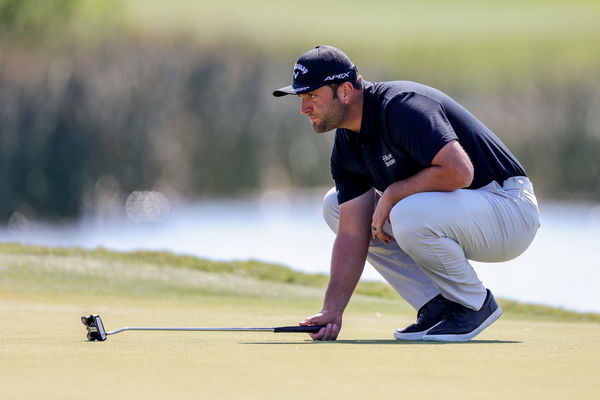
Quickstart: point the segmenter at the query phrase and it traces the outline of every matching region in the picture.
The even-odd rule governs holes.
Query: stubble
[[[347,114],[347,111],[344,106],[339,100],[335,99],[332,103],[332,105],[326,114],[319,115],[317,121],[311,121],[312,127],[316,134],[327,132],[340,127],[345,119]]]

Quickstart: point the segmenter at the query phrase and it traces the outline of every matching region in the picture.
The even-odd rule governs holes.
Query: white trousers
[[[459,303],[474,310],[480,310],[486,296],[486,290],[469,261],[498,262],[511,260],[524,252],[533,240],[539,226],[539,212],[532,184],[527,177],[513,177],[505,181],[502,186],[495,181],[477,190],[462,189],[451,192],[428,192],[415,194],[400,201],[393,208],[383,230],[394,239],[387,244],[379,240],[371,240],[367,260],[406,301],[417,309],[441,292],[445,298]],[[323,215],[326,222],[333,231],[337,232],[339,221],[339,209],[335,187],[325,195],[323,203]]]

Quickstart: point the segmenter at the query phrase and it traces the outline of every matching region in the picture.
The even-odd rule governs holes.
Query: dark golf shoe
[[[430,341],[457,342],[463,342],[472,339],[501,316],[502,311],[496,302],[490,290],[488,288],[486,298],[484,303],[480,310],[476,311],[455,303],[452,309],[442,321],[423,336],[423,340]]]
[[[446,299],[440,294],[424,304],[418,311],[417,316],[417,321],[409,326],[402,330],[398,330],[394,332],[394,337],[399,340],[422,340],[423,336],[433,327],[442,321],[448,311],[452,308],[454,303]]]

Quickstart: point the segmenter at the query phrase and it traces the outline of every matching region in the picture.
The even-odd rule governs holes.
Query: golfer
[[[331,272],[322,311],[301,321],[301,325],[327,325],[311,337],[315,340],[335,340],[341,330],[343,313],[356,286],[367,260],[408,303],[418,310],[416,323],[395,331],[394,336],[400,340],[469,341],[503,314],[491,292],[482,284],[469,261],[502,262],[518,257],[531,243],[539,226],[539,213],[533,187],[520,163],[495,134],[463,107],[447,95],[431,87],[409,81],[365,82],[346,54],[332,46],[318,46],[303,54],[293,66],[293,84],[274,91],[273,96],[298,95],[301,104],[300,111],[307,116],[315,132],[320,133],[337,129],[330,164],[335,187],[324,196],[323,217],[336,235],[331,262]]]

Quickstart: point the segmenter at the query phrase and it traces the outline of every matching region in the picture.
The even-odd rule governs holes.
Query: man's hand
[[[373,239],[378,239],[382,240],[386,244],[392,239],[389,235],[384,232],[383,227],[389,217],[392,208],[395,204],[388,201],[385,197],[385,191],[384,193],[377,203],[372,219],[371,226],[371,234]]]
[[[314,340],[327,341],[336,339],[341,329],[342,321],[342,314],[331,313],[325,310],[306,318],[298,324],[302,326],[315,325],[327,325],[323,328],[317,333],[309,333],[309,336]]]

